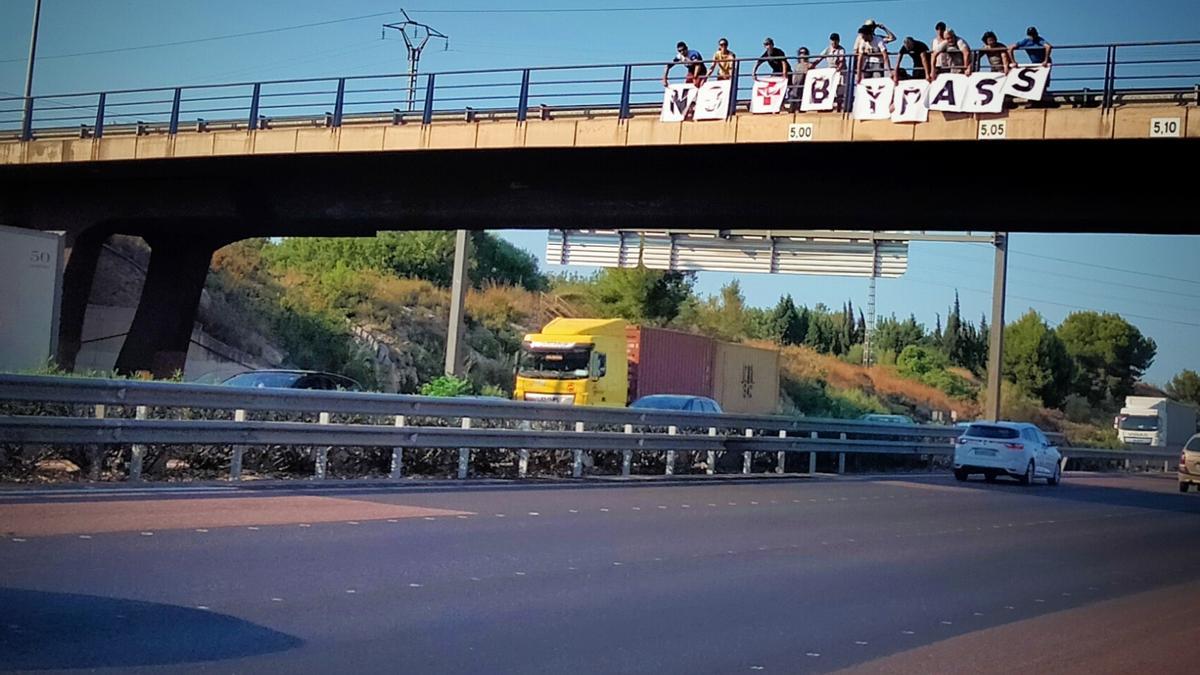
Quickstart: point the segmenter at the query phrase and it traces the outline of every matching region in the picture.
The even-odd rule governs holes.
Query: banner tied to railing
[[[855,87],[852,117],[859,120],[890,120],[897,123],[920,123],[928,121],[928,111],[989,114],[1002,113],[1005,96],[1038,101],[1044,96],[1051,68],[1037,65],[1016,67],[1007,73],[979,72],[971,74],[941,74],[931,82],[924,80],[905,80],[895,83],[889,78],[866,79]],[[790,88],[786,77],[768,77],[754,80],[749,111],[754,114],[777,114],[790,96],[797,97],[798,109],[805,112],[834,111],[844,96],[843,74],[835,68],[808,70],[802,87]],[[665,88],[661,116],[662,122],[682,122],[690,116],[695,120],[726,119],[731,93],[730,80],[709,81],[698,87],[692,84],[675,84]]]

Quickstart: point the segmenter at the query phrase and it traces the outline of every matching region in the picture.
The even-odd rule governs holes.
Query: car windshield
[[[224,385],[243,387],[272,388],[291,388],[302,377],[302,373],[280,372],[246,372],[225,380]]]
[[[687,397],[677,396],[663,396],[655,395],[642,398],[633,403],[630,407],[638,409],[651,409],[674,410],[681,411],[686,410],[691,399]]]
[[[1157,416],[1131,415],[1122,418],[1119,425],[1120,430],[1143,431],[1157,431],[1159,427],[1159,421]]]
[[[521,356],[520,376],[547,379],[575,379],[588,377],[591,354],[591,347],[568,350],[542,350],[524,349]]]
[[[1190,452],[1200,452],[1200,436],[1194,436],[1186,443],[1185,449]]]
[[[991,425],[973,424],[967,429],[966,436],[978,438],[995,439],[1016,439],[1020,435],[1017,429],[1008,427]]]

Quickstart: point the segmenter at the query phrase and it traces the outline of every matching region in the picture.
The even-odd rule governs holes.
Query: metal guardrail
[[[622,452],[622,475],[631,475],[633,452],[667,452],[666,473],[672,475],[678,452],[707,452],[707,474],[715,473],[716,453],[741,453],[743,474],[751,473],[753,453],[776,453],[775,473],[783,473],[787,453],[808,453],[808,473],[815,473],[817,453],[837,453],[839,474],[844,471],[846,454],[928,456],[931,469],[933,457],[950,456],[962,428],[933,425],[899,425],[810,418],[573,407],[501,400],[437,398],[383,394],[276,389],[245,389],[224,386],[56,377],[0,375],[0,401],[22,404],[95,405],[96,418],[23,415],[0,417],[0,442],[13,444],[82,445],[131,445],[130,479],[140,480],[147,445],[233,445],[230,474],[235,480],[241,475],[241,458],[247,446],[301,446],[318,448],[314,477],[325,478],[329,450],[334,447],[392,447],[392,478],[403,474],[403,449],[459,449],[458,476],[468,477],[472,450],[506,449],[520,452],[519,475],[526,476],[529,451],[573,451],[572,477],[583,475],[583,452]],[[1177,452],[1161,449],[1127,451],[1063,448],[1066,459],[1165,461],[1178,457]],[[233,420],[150,419],[150,408],[233,411]],[[247,421],[246,411],[320,414],[320,423]],[[331,415],[394,417],[394,424],[332,423]],[[106,418],[109,406],[136,410],[136,418]],[[517,428],[477,428],[478,421],[517,422]],[[417,426],[414,420],[434,417],[447,426]],[[562,429],[533,429],[560,422]]]
[[[36,135],[98,137],[111,133],[178,133],[189,128],[200,132],[217,126],[254,130],[293,121],[312,126],[338,127],[359,120],[432,123],[438,116],[502,115],[524,122],[531,114],[545,116],[553,112],[603,110],[624,119],[632,116],[636,108],[657,108],[662,96],[661,81],[664,62],[576,65],[512,69],[483,69],[423,74],[412,109],[408,107],[409,77],[408,73],[197,85],[0,98],[0,134],[27,140]],[[1200,101],[1200,40],[1056,46],[1054,50],[1053,97],[1074,105],[1113,107],[1131,95],[1165,95],[1174,100]],[[729,116],[746,104],[737,93],[751,90],[755,58],[735,62]],[[846,73],[855,73],[855,55],[846,54]],[[850,110],[854,87],[847,87],[844,109]]]

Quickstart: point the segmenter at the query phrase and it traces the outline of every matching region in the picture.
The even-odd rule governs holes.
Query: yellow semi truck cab
[[[551,320],[539,333],[527,335],[522,346],[514,392],[514,399],[535,402],[551,402],[559,404],[623,407],[627,404],[628,380],[626,321],[618,319],[559,319]]]

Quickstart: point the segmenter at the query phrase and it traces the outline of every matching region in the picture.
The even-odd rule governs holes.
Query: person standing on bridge
[[[944,55],[948,60],[948,65],[945,70],[939,67],[939,72],[961,73],[967,75],[971,75],[971,50],[966,41],[957,36],[956,31],[952,28],[945,28],[944,39],[939,48],[935,49],[935,58],[939,58]]]
[[[845,96],[846,78],[846,52],[840,41],[840,34],[835,32],[829,35],[829,45],[822,51],[813,64],[814,68],[828,60],[828,67],[836,69],[839,75],[839,80],[835,100],[837,110],[841,112]]]
[[[727,38],[721,38],[718,43],[718,47],[712,58],[713,68],[719,81],[732,79],[735,63],[737,58],[736,54],[729,49],[729,44]]]
[[[1027,37],[1008,47],[1008,54],[1011,61],[1015,66],[1016,62],[1015,50],[1024,49],[1032,63],[1039,64],[1044,67],[1049,67],[1052,63],[1051,59],[1052,45],[1041,36],[1036,27],[1030,26],[1027,30]]]
[[[944,51],[944,46],[948,43],[945,35],[947,26],[945,22],[939,21],[935,26],[935,36],[931,43],[931,50],[934,67],[934,75],[950,72],[950,55]]]
[[[1007,46],[999,42],[996,34],[992,31],[988,31],[983,34],[982,38],[983,46],[980,50],[986,56],[992,73],[1007,73],[1012,67]]]
[[[856,81],[861,83],[864,78],[878,78],[886,76],[891,71],[890,58],[887,48],[888,38],[895,38],[889,31],[886,37],[875,35],[873,25],[864,24],[859,30],[855,51],[857,58]]]
[[[789,108],[792,112],[796,112],[800,107],[803,95],[807,72],[813,69],[814,65],[808,48],[803,46],[797,50],[797,61],[792,73],[788,96]]]
[[[751,76],[757,79],[757,73],[760,66],[764,63],[768,64],[774,76],[786,77],[790,75],[791,69],[787,55],[783,50],[776,47],[772,37],[766,37],[763,42],[764,52],[756,62]]]
[[[927,44],[908,35],[904,41],[899,51],[896,67],[893,73],[893,81],[897,82],[902,79],[921,79],[932,80],[931,50]],[[907,54],[913,63],[911,73],[900,67],[900,63]]]
[[[689,49],[685,42],[681,41],[677,43],[677,54],[671,63],[667,64],[664,71],[663,82],[664,87],[669,86],[669,73],[674,64],[681,63],[685,65],[687,72],[685,83],[700,87],[704,82],[708,71],[701,54],[697,50]]]

